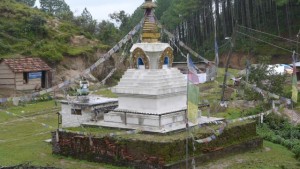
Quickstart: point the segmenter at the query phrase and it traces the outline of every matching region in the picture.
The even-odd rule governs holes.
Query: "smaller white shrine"
[[[61,100],[61,123],[63,128],[70,127],[78,127],[85,123],[91,122],[95,122],[103,120],[103,116],[105,111],[111,110],[117,107],[118,103],[118,99],[112,98],[106,98],[97,96],[93,96],[91,95],[87,97],[90,99],[82,99],[83,96],[78,96],[70,97],[69,96],[67,100]]]

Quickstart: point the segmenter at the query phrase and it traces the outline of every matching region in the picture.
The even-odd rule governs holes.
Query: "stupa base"
[[[82,125],[91,126],[98,126],[112,128],[126,129],[139,130],[144,132],[159,133],[163,134],[180,130],[184,130],[186,127],[185,118],[185,114],[186,110],[182,110],[174,112],[171,112],[163,114],[144,114],[136,112],[132,112],[119,110],[115,110],[104,115],[104,120],[97,122],[91,122],[85,123]],[[218,118],[201,116],[198,120],[199,124],[208,123],[214,121],[219,121],[224,119]],[[189,123],[190,128],[196,125],[195,124]]]

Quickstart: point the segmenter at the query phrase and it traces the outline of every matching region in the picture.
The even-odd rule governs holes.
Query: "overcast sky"
[[[145,1],[143,0],[65,0],[65,2],[69,5],[75,16],[76,16],[80,15],[85,7],[86,7],[93,17],[95,19],[99,22],[102,20],[109,20],[109,14],[123,10],[127,13],[131,15],[135,10],[138,7]]]

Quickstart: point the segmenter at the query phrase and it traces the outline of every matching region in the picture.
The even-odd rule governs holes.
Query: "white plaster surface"
[[[171,112],[181,110],[186,108],[186,96],[183,92],[183,94],[161,98],[152,98],[132,97],[119,97],[119,105],[117,109],[135,112],[139,112],[147,114],[162,114],[167,112]]]
[[[85,105],[95,105],[99,104],[106,103],[114,101],[118,101],[118,99],[114,98],[110,98],[102,97],[95,95],[87,95],[89,96],[84,96],[89,98],[89,101],[85,103],[86,102],[81,102],[79,98],[78,100],[77,97],[73,97],[69,96],[68,99],[69,100],[62,100],[59,102],[65,103]]]
[[[185,122],[175,122],[166,124],[161,126],[161,127],[153,125],[153,123],[151,126],[147,125],[126,124],[122,123],[108,122],[102,121],[98,121],[100,122],[93,122],[85,123],[85,125],[95,126],[110,127],[114,126],[112,127],[127,129],[134,129],[151,132],[158,133],[167,133],[173,131],[186,129],[186,125]],[[210,123],[216,121],[220,121],[224,120],[223,118],[219,118],[202,116],[198,118],[199,125],[200,124],[205,124]],[[197,126],[196,124],[190,123],[189,122],[189,126],[192,127]],[[180,116],[181,115],[177,116],[180,117]]]
[[[87,102],[81,102],[75,97],[69,97],[68,100],[61,100],[61,107],[62,123],[62,127],[77,127],[79,126],[83,123],[89,122],[93,119],[94,119],[95,114],[93,113],[92,108],[94,108],[98,106],[102,107],[104,105],[109,105],[109,103],[115,104],[117,104],[112,102],[118,102],[118,99],[114,98],[109,98],[101,97],[94,95],[89,95],[89,101]],[[83,115],[75,115],[71,113],[71,108],[81,109],[81,114]]]
[[[138,44],[134,44],[130,50],[131,54],[136,48],[140,48],[143,49],[143,50],[149,59],[149,63],[150,69],[158,69],[159,65],[159,60],[162,54],[166,48],[171,47],[168,43],[136,43]]]
[[[71,111],[72,105],[68,104],[61,104],[62,108],[61,114],[62,116],[62,127],[77,127],[81,125],[81,124],[86,122],[90,122],[93,117],[93,113],[91,113],[91,109],[89,108],[83,109],[82,111],[82,115],[75,115],[71,114]]]
[[[180,92],[186,92],[186,81],[184,75],[176,68],[172,68],[168,69],[153,69],[155,70],[150,69],[146,70],[128,69],[122,77],[120,81],[116,87],[112,88],[112,92],[119,94],[128,94],[151,95],[161,95]]]
[[[179,70],[175,68],[169,69],[145,70],[128,69],[125,73],[116,87],[111,90],[119,96],[119,105],[118,109],[126,110],[136,112],[156,114],[159,114],[181,110],[186,108],[186,81],[183,74]]]

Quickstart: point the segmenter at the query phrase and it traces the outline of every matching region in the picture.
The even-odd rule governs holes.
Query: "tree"
[[[26,24],[25,29],[27,33],[32,33],[34,35],[42,37],[45,36],[47,31],[46,31],[44,26],[46,22],[46,19],[38,15],[35,15],[31,16],[28,20]]]
[[[41,10],[47,13],[49,13],[62,19],[71,19],[69,18],[73,17],[73,13],[71,12],[70,7],[66,4],[64,0],[40,0]]]
[[[94,20],[91,14],[87,9],[88,8],[85,8],[82,13],[81,16],[80,16],[75,19],[75,23],[79,26],[83,28],[83,29],[91,34],[94,34],[96,30],[96,26],[97,24],[96,20]]]
[[[120,24],[119,30],[120,29],[121,31],[125,31],[128,30],[129,22],[130,15],[125,13],[126,12],[122,10],[118,12],[114,12],[113,14],[109,14],[110,18],[114,20],[119,24]],[[130,27],[129,29],[131,29]]]
[[[160,20],[161,17],[163,16],[164,12],[168,9],[171,4],[171,2],[174,0],[156,0],[157,7],[155,11],[155,13],[156,17]]]
[[[27,5],[31,7],[33,7],[35,4],[36,0],[16,0],[16,2],[19,2]]]
[[[118,29],[114,26],[114,24],[108,21],[103,21],[97,25],[96,37],[100,40],[108,45],[113,45],[117,43],[119,41],[120,37],[120,33]]]
[[[256,66],[251,67],[250,70],[249,79],[249,83],[257,86],[257,87],[266,91],[271,91],[269,92],[274,93],[281,96],[284,94],[284,87],[287,76],[283,74],[277,74],[275,71],[274,67],[268,67],[267,63],[270,63],[271,59],[271,57],[265,56],[260,56],[258,61],[262,64],[260,64]],[[245,90],[245,95],[247,99],[254,99],[259,100],[263,99],[261,95],[254,92],[248,89]]]

